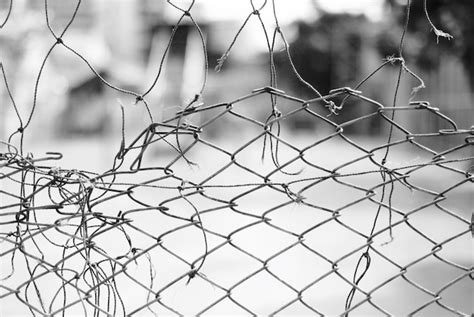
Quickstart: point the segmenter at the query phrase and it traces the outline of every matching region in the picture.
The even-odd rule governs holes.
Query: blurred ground
[[[233,235],[233,243],[263,261],[269,259],[267,269],[297,289],[301,289],[323,274],[331,270],[330,264],[299,245],[290,249],[286,254],[270,259],[273,255],[297,241],[294,237],[261,223]],[[305,235],[305,243],[333,261],[339,260],[339,273],[351,277],[360,253],[340,258],[364,244],[364,239],[331,220]],[[61,167],[100,171],[110,167],[110,161],[118,149],[117,140],[76,139],[58,144],[35,144],[31,150],[39,154],[49,149],[60,150],[65,154],[63,160],[58,162]],[[298,295],[263,271],[232,290],[232,297],[262,315],[270,313]],[[203,275],[227,288],[261,267],[260,262],[228,245],[208,256],[202,270]],[[375,248],[400,266],[405,266],[429,253],[434,246],[404,223],[393,228],[394,240],[386,245],[390,238],[387,231],[374,241]],[[193,314],[226,293],[196,277],[187,286],[184,278],[162,294],[162,301],[181,312]],[[402,278],[398,277],[374,293],[371,301],[396,315],[403,315],[431,299]],[[334,273],[307,289],[303,294],[303,299],[329,315],[341,314],[350,287]],[[441,242],[463,230],[464,224],[442,212],[437,208],[430,206],[410,215],[410,224],[436,241]],[[315,210],[296,203],[278,208],[267,214],[272,224],[298,234],[331,217],[329,212]],[[462,275],[461,271],[431,256],[417,264],[410,266],[406,274],[408,278],[431,290],[437,290],[450,281]],[[366,194],[332,181],[324,181],[303,194],[310,203],[333,209],[339,208]],[[189,154],[188,158],[200,165],[191,168],[182,162],[174,167],[175,174],[191,181],[201,181],[229,162],[227,157],[207,148],[202,148]],[[204,252],[201,231],[193,227],[187,227],[164,237],[164,246],[191,262]],[[187,271],[188,267],[161,249],[157,248],[150,251],[156,273],[153,290],[157,290]],[[358,150],[350,149],[342,141],[330,141],[308,154],[307,159],[323,166],[334,167],[359,155]],[[225,235],[254,221],[227,208],[201,215],[204,228]],[[289,199],[273,191],[259,190],[236,200],[238,209],[259,216]],[[340,221],[368,235],[376,210],[376,205],[365,200],[360,203],[340,210]],[[136,226],[155,237],[184,222],[153,212],[147,211],[128,215]],[[445,259],[466,267],[472,266],[473,256],[471,235],[467,233],[445,245],[439,254]],[[444,303],[466,312],[472,311],[472,284],[466,276],[463,281],[442,292]],[[360,286],[368,291],[398,273],[399,269],[378,255],[373,254],[372,266]],[[465,219],[470,219],[469,210],[473,207],[472,184],[458,189],[445,205]],[[416,192],[409,193],[404,186],[396,186],[392,206],[406,212],[431,198]],[[428,187],[442,182],[441,188],[460,180],[450,175],[428,170],[413,176],[417,185]],[[122,287],[122,299],[133,307],[147,297],[146,291],[122,276],[116,280]],[[95,242],[112,256],[122,254],[128,247],[122,235],[98,236]],[[271,171],[274,167],[267,156],[265,163],[260,160],[261,152],[249,150],[244,156],[237,156],[237,161],[257,171]],[[249,173],[237,168],[231,168],[225,177],[216,178],[215,183],[244,184],[256,181]],[[166,197],[176,195],[165,190],[137,188],[135,195],[143,201],[154,203],[164,201]],[[131,263],[127,273],[146,284],[149,280],[149,265],[145,257],[140,257],[136,265]],[[112,215],[136,205],[128,199],[118,199],[95,210]],[[343,180],[368,189],[380,182],[380,175],[376,173]],[[145,250],[154,240],[136,231],[128,230],[134,247]],[[242,193],[250,187],[205,190],[208,195],[230,198]],[[238,306],[226,300],[209,311],[216,314],[245,313]],[[11,296],[1,305],[2,315],[9,316],[25,314],[15,303],[16,299]],[[185,202],[169,202],[170,212],[192,217],[193,211]],[[171,161],[175,155],[162,151],[151,152],[149,159],[159,166]],[[414,156],[409,152],[398,152],[390,158],[395,162],[419,162],[427,158]],[[240,138],[211,140],[223,148],[234,149],[246,138],[242,134]],[[313,142],[318,136],[292,134],[288,137],[293,144],[301,146]],[[295,303],[282,312],[289,315],[311,313],[304,306]],[[364,316],[378,313],[366,303],[355,310],[353,315]],[[419,315],[426,316],[445,316],[446,312],[433,305]],[[374,166],[367,160],[348,168],[354,171],[371,170]],[[377,226],[380,230],[388,225],[388,211],[383,209]],[[201,211],[213,206],[213,201],[193,199]],[[210,249],[225,240],[214,235],[209,235]],[[281,161],[294,155],[288,147],[281,147]],[[305,167],[298,176],[302,179],[313,174],[314,170]],[[7,286],[23,278],[20,265],[16,270],[17,278],[7,281]],[[384,140],[371,139],[358,141],[373,147]],[[62,256],[49,247],[42,251],[58,259]],[[150,307],[159,313],[169,313],[155,304]],[[139,179],[148,179],[153,175],[135,175]],[[289,165],[288,170],[300,170],[298,165]],[[392,223],[402,218],[394,212]],[[82,315],[80,305],[76,305],[78,315]],[[363,298],[360,294],[355,297],[354,303]],[[2,268],[9,266],[2,260]]]

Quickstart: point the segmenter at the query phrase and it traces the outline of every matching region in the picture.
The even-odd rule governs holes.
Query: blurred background
[[[277,12],[295,64],[302,77],[324,94],[333,88],[355,85],[383,62],[384,58],[396,54],[404,20],[404,2],[392,0],[341,1],[307,0],[293,4],[283,1],[277,2]],[[181,13],[164,1],[102,0],[83,2],[75,20],[63,38],[64,42],[86,58],[102,77],[118,87],[138,92],[146,90],[154,80],[173,27]],[[37,98],[37,109],[30,129],[36,143],[48,139],[99,138],[117,135],[120,128],[120,102],[125,106],[127,131],[139,129],[148,121],[142,105],[133,106],[135,100],[104,86],[82,60],[62,47],[56,47],[48,60],[42,75]],[[474,30],[470,15],[472,4],[469,0],[458,1],[434,0],[429,2],[430,17],[436,27],[453,35],[452,41],[442,38],[438,42],[424,14],[421,0],[413,3],[404,52],[407,66],[422,77],[426,85],[414,99],[426,100],[456,121],[460,127],[469,128],[474,117],[473,96],[473,44],[469,39]],[[227,101],[269,84],[269,56],[261,25],[256,18],[251,19],[240,35],[221,71],[213,71],[218,59],[226,49],[252,8],[246,1],[206,1],[197,3],[193,9],[193,16],[205,34],[209,65],[208,83],[202,98],[206,105]],[[34,86],[41,62],[54,41],[46,26],[43,1],[15,1],[10,19],[0,33],[1,56],[15,100],[23,117],[29,114],[33,101]],[[177,32],[156,87],[146,98],[156,119],[170,117],[190,101],[199,90],[204,73],[201,43],[197,29],[185,18]],[[360,88],[364,94],[387,105],[391,105],[398,66],[383,68],[371,81]],[[279,89],[307,99],[311,92],[299,82],[291,71],[283,43],[277,40],[275,60],[277,66]],[[0,93],[0,139],[5,139],[19,124],[3,84]],[[48,1],[52,29],[59,33],[68,22],[76,5],[76,1]],[[422,126],[423,131],[436,131],[444,126],[433,116],[402,118],[410,128]],[[380,121],[375,118],[347,128],[346,133],[376,136],[380,131]],[[314,121],[306,115],[290,118],[293,129],[310,131],[316,129]],[[418,84],[414,78],[402,81],[400,105],[406,104],[412,88]],[[361,113],[360,107],[351,106],[344,109],[335,120],[342,122]],[[271,6],[267,5],[261,15],[270,31],[274,24]],[[7,16],[9,1],[1,0],[0,16]],[[33,131],[42,131],[40,137]]]

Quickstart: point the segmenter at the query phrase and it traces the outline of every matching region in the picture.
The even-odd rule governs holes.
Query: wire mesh
[[[193,14],[194,0],[187,6],[167,1],[180,15],[173,29],[153,83],[142,93],[131,91],[107,82],[87,59],[62,39],[81,8],[80,0],[63,31],[54,31],[49,24],[48,1],[44,1],[44,16],[53,40],[37,75],[33,105],[28,116],[23,116],[8,85],[7,65],[1,64],[3,80],[10,99],[8,106],[16,110],[19,128],[4,141],[0,158],[1,202],[0,209],[2,276],[0,303],[10,305],[12,314],[26,307],[32,314],[45,316],[79,314],[87,315],[234,314],[363,314],[400,315],[432,313],[466,315],[471,314],[473,267],[469,260],[472,233],[472,169],[474,128],[462,128],[426,100],[400,104],[397,96],[403,73],[410,73],[424,87],[422,79],[408,68],[403,57],[403,33],[398,54],[388,59],[357,86],[337,88],[323,96],[301,77],[293,65],[288,43],[278,21],[278,5],[273,1],[256,6],[251,0],[249,14],[217,65],[220,71],[248,20],[255,19],[261,23],[269,53],[269,85],[232,100],[209,105],[202,102],[206,86],[206,75],[194,98],[175,114],[161,121],[155,121],[146,97],[156,86],[177,30],[186,19],[199,33],[205,58],[202,64],[206,74],[208,66],[205,36]],[[56,167],[63,155],[55,151],[37,156],[24,149],[23,140],[33,119],[43,70],[51,53],[61,47],[82,60],[107,88],[136,98],[136,105],[147,108],[150,121],[137,136],[129,136],[125,129],[125,111],[122,105],[121,143],[109,169],[101,173]],[[315,95],[309,99],[293,96],[277,88],[277,75],[273,59],[275,40],[282,40],[295,77]],[[365,95],[359,89],[381,68],[395,66],[400,69],[392,105],[386,105]],[[379,143],[348,134],[344,130],[370,119],[389,127]],[[426,113],[442,122],[443,130],[418,132],[408,127],[402,112],[411,114]],[[296,140],[287,121],[296,116],[308,117],[325,131]],[[337,121],[337,114],[352,106],[364,108],[364,114],[342,122]],[[221,138],[209,136],[206,131],[223,122],[229,126]],[[259,16],[264,10],[273,15],[275,27],[271,30]],[[435,150],[426,145],[426,138],[450,146]],[[262,110],[258,115],[248,110],[257,107]],[[1,26],[8,24],[11,8]],[[83,159],[94,160],[86,152]]]

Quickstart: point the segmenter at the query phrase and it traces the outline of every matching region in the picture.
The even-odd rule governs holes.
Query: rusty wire
[[[54,31],[49,23],[48,0],[44,4],[45,19],[53,39],[37,75],[33,104],[27,117],[21,116],[8,82],[7,65],[1,64],[4,85],[17,116],[19,126],[2,145],[0,156],[0,240],[2,261],[0,303],[13,302],[24,306],[35,316],[67,315],[71,312],[87,315],[211,314],[225,302],[240,314],[286,314],[296,305],[311,314],[357,314],[363,306],[382,315],[397,314],[378,295],[402,281],[424,298],[401,309],[405,314],[423,313],[435,308],[445,313],[466,315],[470,312],[446,299],[450,289],[474,278],[472,264],[460,263],[443,253],[452,242],[471,237],[473,226],[467,210],[459,211],[444,204],[457,197],[450,194],[462,187],[473,187],[472,167],[465,170],[459,167],[472,164],[473,128],[462,128],[427,101],[413,101],[404,106],[396,99],[402,75],[406,71],[421,82],[417,89],[425,87],[422,79],[408,68],[403,57],[403,33],[397,55],[388,59],[355,87],[336,88],[324,96],[300,76],[292,61],[288,43],[278,21],[278,5],[273,1],[256,6],[251,0],[248,15],[218,62],[217,70],[221,70],[240,34],[250,19],[259,19],[268,48],[270,84],[237,99],[210,105],[198,103],[206,87],[206,76],[194,99],[174,115],[160,122],[155,122],[146,97],[156,86],[176,31],[186,18],[199,33],[205,57],[203,67],[208,71],[205,37],[192,12],[194,1],[186,8],[167,2],[182,14],[174,27],[152,83],[143,93],[126,90],[106,81],[86,58],[62,40],[82,5],[78,0],[70,20],[61,32]],[[23,140],[34,117],[42,72],[51,53],[60,45],[82,60],[107,88],[133,97],[147,109],[151,123],[131,141],[122,124],[121,144],[109,170],[99,173],[54,167],[63,155],[53,152],[37,157],[25,150]],[[290,95],[277,88],[277,76],[273,55],[277,38],[283,42],[294,76],[316,96],[310,100]],[[385,105],[357,90],[379,70],[394,64],[399,64],[399,74],[392,105]],[[208,127],[227,118],[253,128],[251,136],[234,148],[228,148],[205,134]],[[287,298],[262,310],[241,297],[263,275],[290,294]],[[352,247],[340,256],[330,256],[310,242],[326,226],[334,226],[359,241],[355,246],[346,241]],[[384,145],[363,144],[344,132],[347,126],[360,124],[368,118],[379,120],[390,127]],[[298,285],[276,269],[278,261],[290,261],[296,249],[321,264]],[[326,134],[310,138],[303,144],[294,144],[284,125],[294,115],[303,115],[328,128]],[[397,115],[402,112],[428,112],[449,128],[421,133],[411,131]],[[331,166],[315,162],[309,153],[316,149],[319,157],[332,155],[319,148],[335,140],[349,151],[357,151],[358,155]],[[457,272],[436,287],[419,280],[417,266],[433,261]],[[258,231],[271,232],[288,240],[267,254],[256,254],[238,239],[248,233],[255,243],[264,238]],[[339,280],[339,305],[329,313],[313,300],[313,292],[332,292],[321,287],[329,279]],[[416,219],[422,214],[429,229],[430,213],[440,214],[456,224],[445,238],[432,237]],[[210,153],[209,161],[221,155],[224,163],[197,181],[185,168],[209,163],[196,160],[195,151]],[[224,283],[214,275],[213,264],[242,266],[244,262],[228,263],[218,255],[225,250],[254,264],[225,272],[232,282]],[[332,198],[338,202],[349,191],[356,193],[354,199],[334,207],[318,204],[313,191],[330,183],[337,189]],[[341,124],[332,119],[357,99],[370,111]],[[417,181],[417,176],[435,169],[457,180],[443,184],[444,175],[439,177],[440,189],[435,190]],[[192,230],[195,241],[180,241],[195,245],[197,255],[186,255],[167,241]],[[404,253],[416,242],[404,241],[400,231],[409,233],[427,245],[421,252],[418,248],[410,260],[398,260],[393,254]],[[251,117],[240,109],[258,101],[267,100],[268,110],[263,119]],[[398,160],[390,154],[401,146],[407,146],[423,158],[416,161]],[[158,164],[148,158],[153,147],[165,147],[174,156],[167,162]],[[208,225],[211,218],[224,213],[236,224],[231,230]],[[437,142],[454,137],[458,143],[439,151],[430,148],[422,141],[435,138]],[[305,229],[298,229],[276,220],[286,209],[291,209],[291,221],[306,223]],[[367,211],[358,215],[369,226],[363,230],[348,217],[361,203]],[[265,9],[273,11],[275,27],[271,33],[259,15]],[[271,192],[257,213],[247,207],[263,192]],[[194,305],[176,304],[176,297],[191,301],[208,293],[213,298]],[[400,202],[418,195],[425,197],[408,208]],[[370,283],[364,283],[369,275],[387,271]],[[258,293],[254,301],[263,303],[272,290],[268,294]],[[102,237],[114,240],[114,250],[107,250],[113,245],[100,243]],[[261,154],[253,156],[246,151],[256,145]],[[288,272],[297,272],[300,268],[295,264],[284,268]],[[281,110],[278,105],[291,102],[291,109]],[[389,245],[396,245],[394,253],[383,252]],[[270,168],[259,170],[256,166],[265,162]],[[13,0],[2,26],[7,25]],[[362,177],[369,177],[369,183],[357,183]],[[351,169],[359,163],[365,164],[363,169]],[[391,294],[388,301],[396,302],[396,294]],[[139,196],[144,190],[152,192],[149,196]],[[311,217],[302,218],[302,212],[310,212]],[[240,177],[229,177],[229,171]],[[410,2],[406,14],[408,24]],[[168,220],[172,225],[160,225]]]

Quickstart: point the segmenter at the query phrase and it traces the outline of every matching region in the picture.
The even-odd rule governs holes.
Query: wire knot
[[[194,268],[192,268],[190,272],[188,274],[188,282],[187,280],[186,285],[188,285],[192,279],[196,277],[197,273],[197,270]]]

